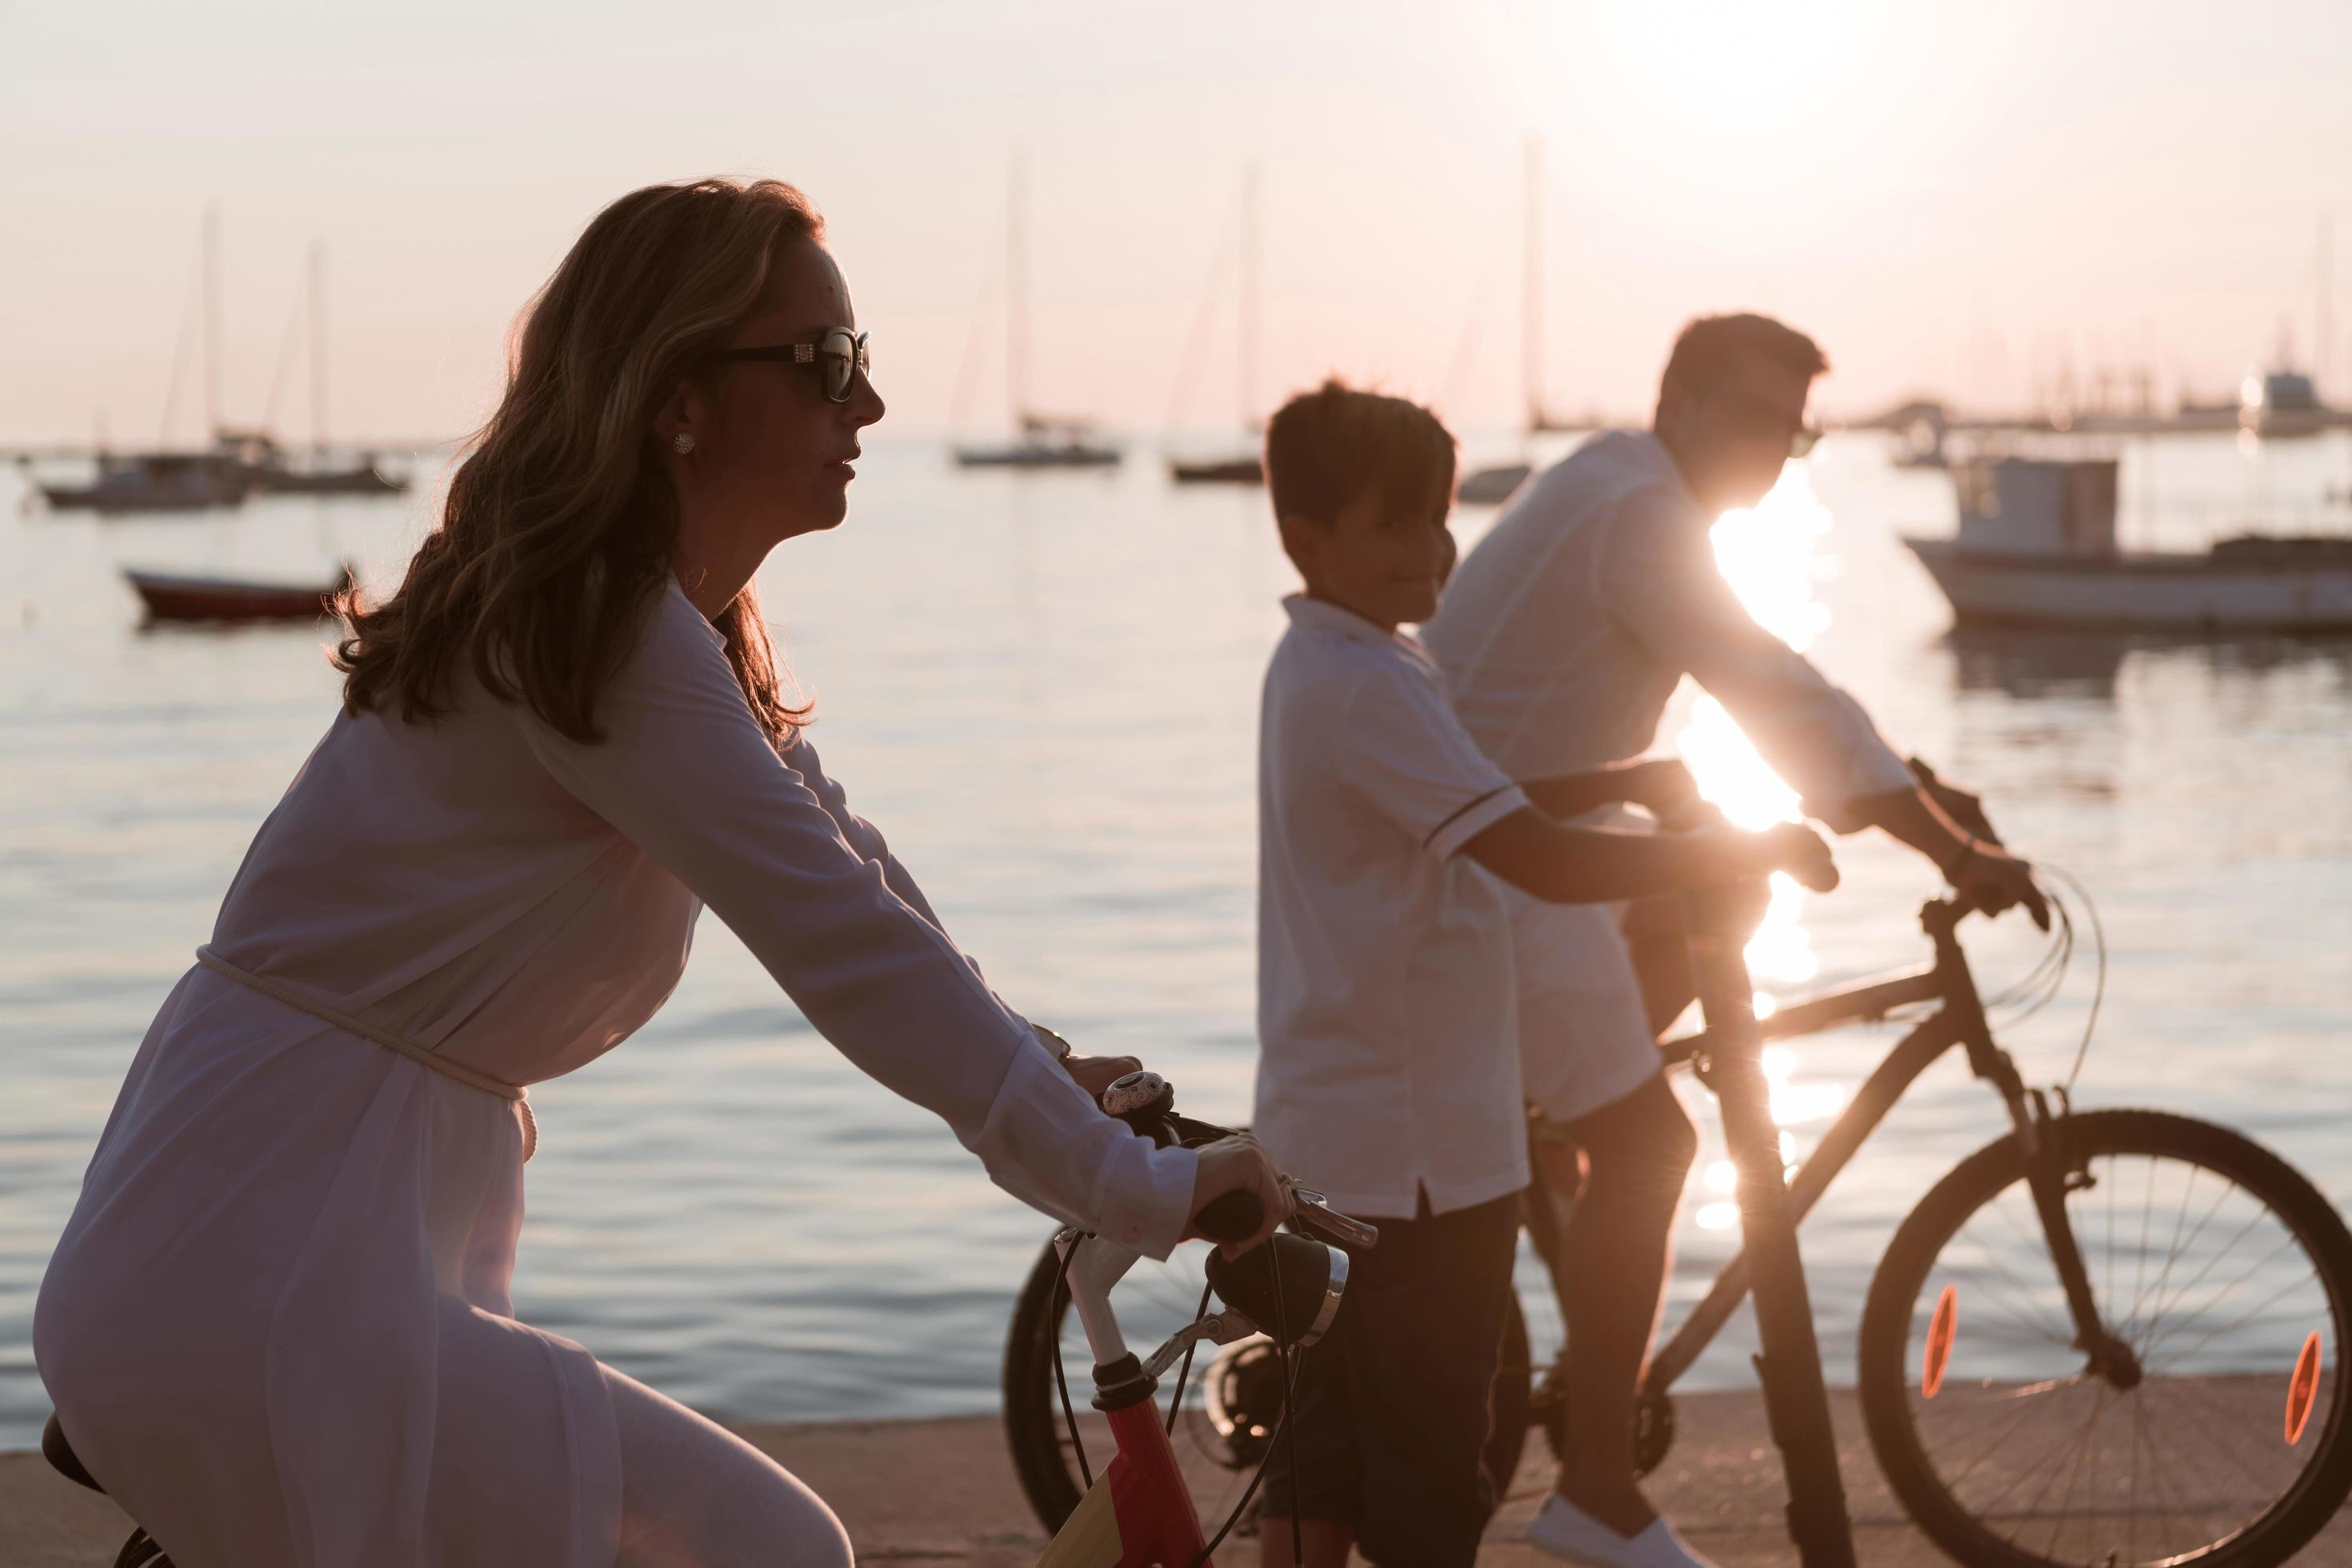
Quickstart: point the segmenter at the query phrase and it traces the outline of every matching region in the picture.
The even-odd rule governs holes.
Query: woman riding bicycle
[[[34,1326],[37,1363],[80,1458],[182,1564],[847,1563],[843,1530],[814,1494],[745,1443],[556,1337],[514,1321],[508,1297],[534,1129],[520,1087],[580,1068],[643,1026],[677,984],[704,903],[745,942],[815,1027],[884,1086],[939,1113],[1001,1186],[1057,1217],[1165,1256],[1211,1198],[1252,1191],[1272,1228],[1286,1200],[1254,1143],[1160,1151],[1099,1112],[1085,1089],[1132,1064],[1056,1060],[943,932],[919,888],[823,770],[775,662],[751,578],[775,544],[841,523],[860,429],[882,416],[844,283],[813,207],[790,185],[710,181],[635,191],[593,221],[529,310],[505,393],[394,595],[373,607],[347,598],[343,705],[252,844],[198,961],[171,991],[134,1059],[43,1286]]]

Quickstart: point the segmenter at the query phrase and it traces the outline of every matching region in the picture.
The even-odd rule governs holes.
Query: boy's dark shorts
[[[1286,1533],[1295,1496],[1300,1518],[1349,1524],[1364,1558],[1385,1568],[1442,1568],[1471,1564],[1496,1498],[1479,1463],[1491,1424],[1491,1388],[1497,1366],[1520,1218],[1518,1194],[1432,1218],[1424,1194],[1414,1220],[1379,1219],[1379,1245],[1352,1256],[1339,1313],[1330,1331],[1297,1360],[1295,1423],[1298,1474],[1291,1474],[1288,1436],[1277,1441],[1266,1470],[1260,1528]]]

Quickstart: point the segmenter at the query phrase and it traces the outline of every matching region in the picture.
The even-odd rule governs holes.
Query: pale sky
[[[1016,149],[1028,163],[1034,400],[1137,428],[1167,421],[1195,319],[1214,310],[1182,423],[1230,424],[1236,402],[1232,287],[1209,288],[1250,162],[1264,180],[1261,405],[1332,369],[1440,402],[1465,427],[1517,416],[1521,151],[1531,135],[1545,147],[1545,381],[1556,405],[1643,411],[1675,327],[1699,310],[1760,308],[1814,332],[1837,365],[1822,403],[1853,414],[1919,388],[2016,404],[2070,360],[2082,387],[2100,362],[2152,368],[2160,394],[2223,392],[2288,332],[2297,359],[2313,359],[2320,226],[2334,215],[2336,255],[2352,248],[2352,5],[1907,3],[1867,0],[1256,4],[583,4],[571,0],[0,4],[0,443],[88,438],[101,413],[118,444],[157,437],[208,202],[219,207],[226,275],[225,413],[260,417],[313,239],[331,254],[331,429],[343,437],[456,435],[495,397],[508,324],[595,209],[635,184],[711,173],[780,175],[824,209],[901,433],[1002,423],[1004,187]],[[2352,394],[2352,289],[2338,288],[2326,382]],[[173,437],[195,437],[202,377],[189,365]],[[278,423],[308,433],[299,353]]]

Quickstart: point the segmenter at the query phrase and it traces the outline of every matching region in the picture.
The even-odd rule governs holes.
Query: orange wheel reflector
[[[1957,1312],[1957,1287],[1948,1283],[1942,1291],[1929,1325],[1923,1361],[1921,1388],[1924,1398],[1934,1399],[1942,1385],[1956,1336]]]
[[[2289,1447],[2297,1444],[2304,1433],[2315,1404],[2322,1360],[2322,1335],[2317,1330],[2308,1335],[2298,1357],[2290,1384],[2284,1415],[2284,1440]]]

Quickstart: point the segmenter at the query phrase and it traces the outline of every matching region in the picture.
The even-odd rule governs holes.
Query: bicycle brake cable
[[[1048,1318],[1054,1335],[1054,1363],[1055,1383],[1065,1420],[1081,1471],[1084,1490],[1090,1490],[1093,1483],[1090,1468],[1067,1390],[1062,1352],[1060,1325],[1067,1306],[1066,1278],[1073,1258],[1086,1237],[1079,1236],[1062,1253],[1056,1274]]]
[[[1286,1384],[1285,1415],[1296,1405],[1296,1368],[1286,1326],[1286,1300],[1283,1289],[1279,1259],[1281,1251],[1269,1241],[1269,1261],[1275,1293],[1276,1325],[1280,1352],[1279,1365]],[[1303,1527],[1301,1513],[1302,1481],[1297,1454],[1297,1423],[1286,1422],[1290,1472],[1291,1514],[1295,1568],[1304,1568]]]
[[[1181,1405],[1184,1391],[1199,1341],[1195,1338],[1187,1343],[1166,1420],[1165,1434],[1171,1436]],[[1207,1313],[1213,1286],[1205,1282],[1194,1318],[1195,1324]]]
[[[1295,1373],[1287,1342],[1286,1309],[1280,1279],[1279,1248],[1268,1252],[1276,1312],[1275,1341],[1278,1369],[1284,1384],[1285,1397],[1260,1462],[1239,1502],[1188,1568],[1202,1568],[1242,1517],[1255,1496],[1277,1446],[1287,1440],[1293,1493],[1292,1523],[1295,1564],[1303,1565],[1303,1527],[1297,1501],[1298,1483],[1296,1429],[1291,1418],[1295,1397]]]
[[[2070,872],[2045,861],[2037,863],[2037,868],[2062,879],[2081,900],[2092,930],[2096,967],[2094,991],[2081,1041],[2063,1089],[2069,1096],[2084,1066],[2103,1004],[2109,957],[2102,921],[2088,889]]]

